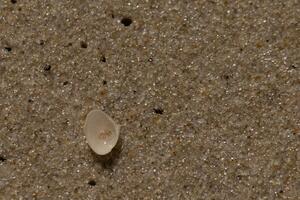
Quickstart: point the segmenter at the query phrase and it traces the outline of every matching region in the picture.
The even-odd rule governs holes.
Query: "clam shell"
[[[119,125],[115,123],[113,119],[101,110],[92,110],[92,111],[88,113],[85,123],[84,128],[84,133],[86,137],[88,143],[90,147],[96,154],[103,155],[108,154],[114,147],[117,143],[119,137],[119,133],[120,127]]]

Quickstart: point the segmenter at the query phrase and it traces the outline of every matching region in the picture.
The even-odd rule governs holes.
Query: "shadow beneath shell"
[[[101,164],[102,168],[105,169],[112,170],[117,163],[120,156],[121,150],[122,152],[123,139],[121,138],[120,137],[116,145],[112,150],[111,152],[105,155],[99,155],[94,152],[91,150],[93,157],[95,162]]]

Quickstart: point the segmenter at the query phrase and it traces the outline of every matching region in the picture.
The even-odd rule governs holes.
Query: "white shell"
[[[84,128],[84,132],[86,136],[87,141],[90,147],[96,154],[103,155],[108,154],[114,147],[117,143],[119,136],[119,134],[120,126],[115,123],[114,120],[101,110],[92,110],[92,111],[88,113],[85,123]]]

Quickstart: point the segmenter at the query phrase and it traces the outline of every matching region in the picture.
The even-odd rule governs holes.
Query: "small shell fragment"
[[[101,110],[92,110],[92,111],[88,113],[85,123],[84,128],[84,133],[86,136],[87,141],[90,147],[96,154],[103,155],[108,154],[114,147],[117,143],[119,136],[119,134],[120,126],[114,122],[114,120]]]

